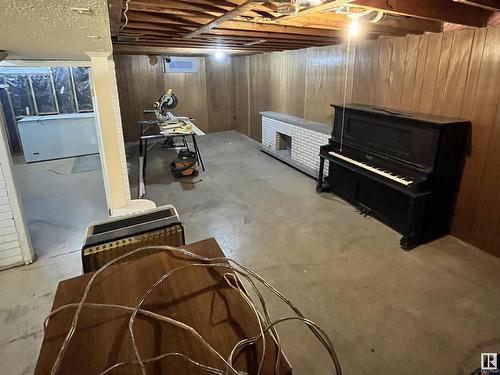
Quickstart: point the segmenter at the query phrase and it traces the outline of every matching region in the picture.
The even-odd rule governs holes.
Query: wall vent
[[[171,57],[169,62],[165,62],[165,71],[169,73],[192,73],[197,72],[198,68],[197,58],[193,57]]]

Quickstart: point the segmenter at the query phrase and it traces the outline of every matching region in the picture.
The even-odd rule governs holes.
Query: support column
[[[130,198],[130,192],[125,190],[124,178],[122,170],[122,162],[120,152],[120,141],[117,130],[113,107],[112,78],[108,60],[110,53],[88,53],[91,59],[91,72],[92,92],[96,117],[102,168],[105,187],[107,204],[111,215],[115,209],[122,209],[128,206]]]

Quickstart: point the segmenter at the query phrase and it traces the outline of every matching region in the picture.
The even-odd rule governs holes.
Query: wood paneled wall
[[[148,56],[124,55],[115,55],[114,59],[116,67],[118,88],[122,118],[124,137],[126,142],[138,141],[139,133],[138,120],[151,118],[151,115],[142,113],[144,108],[151,108],[153,103],[169,88],[173,89],[179,99],[179,104],[173,111],[176,115],[193,117],[197,126],[205,132],[211,132],[225,130],[234,128],[234,106],[233,81],[231,63],[222,64],[214,63],[208,58],[197,57],[198,69],[197,73],[163,73],[162,58],[158,55],[156,64],[152,65]]]
[[[216,62],[209,58],[206,59],[207,90],[208,120],[208,127],[210,131],[218,131],[234,129],[234,111],[235,105],[233,79],[233,71],[231,67],[231,62],[229,59],[224,63]]]
[[[344,91],[346,101],[449,116],[470,119],[473,124],[470,154],[467,159],[454,216],[452,234],[500,257],[500,26],[481,29],[458,30],[441,33],[356,43],[351,45],[348,56],[347,46],[343,45],[233,58],[232,68],[234,79],[236,129],[259,141],[261,132],[259,112],[265,110],[278,111],[326,123],[332,123],[331,104],[341,104],[344,100]]]

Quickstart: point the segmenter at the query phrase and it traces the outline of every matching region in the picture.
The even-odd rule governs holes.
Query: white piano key
[[[347,157],[332,151],[328,153],[340,159],[355,165],[392,180],[398,183],[407,186],[414,182],[406,178],[378,168],[372,167],[366,164]]]

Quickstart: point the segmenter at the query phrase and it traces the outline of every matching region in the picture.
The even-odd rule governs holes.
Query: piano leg
[[[403,250],[408,251],[412,250],[413,249],[420,245],[422,242],[420,238],[415,237],[405,238],[407,237],[402,237],[400,241],[400,246]]]
[[[424,239],[422,235],[424,231],[423,224],[425,220],[425,211],[424,207],[427,206],[428,194],[421,194],[409,200],[406,230],[402,233],[403,237],[400,241],[400,245],[403,250],[408,251],[413,249],[426,241]]]
[[[316,190],[318,193],[323,192],[330,191],[331,189],[330,185],[328,183],[324,182],[324,176],[323,178],[324,170],[324,166],[325,158],[320,155],[320,160],[319,171]]]

